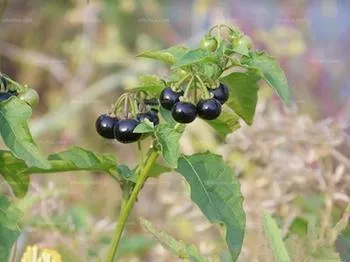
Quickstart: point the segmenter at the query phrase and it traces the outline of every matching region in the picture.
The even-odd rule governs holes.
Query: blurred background
[[[336,224],[350,200],[350,142],[349,138],[350,102],[350,54],[347,49],[350,44],[350,0],[233,0],[227,1],[205,0],[198,1],[114,0],[0,0],[0,70],[12,78],[37,90],[42,101],[34,113],[31,125],[32,132],[45,153],[55,152],[77,145],[101,152],[115,153],[120,162],[134,167],[137,161],[136,146],[104,141],[96,134],[94,124],[98,115],[105,112],[126,87],[133,87],[141,74],[150,73],[166,78],[168,69],[159,63],[134,57],[140,51],[159,49],[182,44],[197,45],[205,32],[214,24],[224,23],[237,25],[252,38],[257,49],[264,49],[279,60],[287,76],[294,100],[291,108],[285,108],[268,87],[261,85],[260,100],[253,126],[243,127],[223,141],[200,119],[190,125],[181,141],[183,152],[188,153],[209,150],[222,154],[236,172],[241,182],[248,219],[246,235],[240,261],[273,261],[262,232],[260,220],[263,209],[275,215],[294,261],[314,261],[309,255],[306,246],[308,224],[313,220],[319,233],[316,245],[324,250]],[[109,176],[96,173],[61,174],[33,176],[30,191],[27,197],[17,201],[25,212],[24,226],[26,231],[19,240],[19,253],[28,244],[55,250],[61,254],[63,261],[96,261],[105,254],[112,235],[121,197],[119,188]],[[191,203],[188,189],[183,180],[175,174],[169,173],[161,176],[158,180],[150,179],[141,194],[127,227],[127,236],[122,242],[119,261],[178,261],[151,238],[139,225],[139,217],[145,217],[157,227],[180,239],[198,246],[201,252],[214,260],[226,247],[217,227],[210,225],[197,207]],[[345,247],[350,243],[350,230],[334,238],[343,261],[350,261],[350,256]],[[335,261],[324,257],[326,261]]]

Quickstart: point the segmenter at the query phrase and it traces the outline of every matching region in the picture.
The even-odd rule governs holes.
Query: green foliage
[[[159,111],[163,119],[164,119],[168,126],[174,127],[177,123],[173,118],[171,114],[171,111],[167,110],[162,107],[159,107]]]
[[[49,155],[48,160],[49,158],[52,167],[49,171],[42,170],[42,172],[50,173],[54,172],[75,171],[102,171],[109,172],[114,170],[116,166],[116,162],[113,156],[105,154],[99,155],[93,152],[88,150],[81,147],[74,147],[70,149],[59,153]],[[33,169],[34,171],[37,169]]]
[[[29,130],[27,121],[31,117],[32,111],[30,106],[14,97],[0,103],[0,120],[1,124],[0,129],[0,133],[4,142],[7,146],[13,153],[17,157],[24,160],[29,167],[36,167],[46,169],[50,168],[50,164],[47,160],[42,154],[39,149],[32,137]]]
[[[231,253],[232,260],[236,260],[240,252],[243,240],[245,229],[245,214],[243,208],[243,198],[240,191],[240,185],[236,176],[232,170],[223,160],[221,156],[210,153],[200,153],[190,156],[182,156],[179,160],[177,171],[184,177],[191,187],[191,199],[197,204],[204,214],[211,222],[218,223],[226,226],[226,241]]]
[[[281,237],[281,233],[276,223],[272,217],[267,213],[266,212],[263,216],[263,225],[264,233],[270,247],[273,252],[275,259],[276,262],[286,262],[291,261],[289,257],[288,253]]]
[[[240,45],[235,46],[232,51],[236,53],[244,56],[249,57],[249,50],[247,46],[243,44],[238,44]]]
[[[180,153],[180,146],[179,141],[182,134],[182,131],[178,130],[175,130],[171,125],[165,124],[161,124],[156,127],[155,135],[156,141],[156,142],[160,149],[161,154],[164,160],[169,166],[174,168],[177,167],[178,157],[179,159]]]
[[[152,234],[153,236],[164,248],[172,253],[179,258],[186,261],[200,262],[204,262],[208,261],[206,258],[201,255],[197,249],[197,248],[192,245],[185,244],[183,241],[179,241],[175,239],[171,236],[164,232],[158,230],[148,221],[144,219],[141,219],[141,223],[144,229],[148,232]]]
[[[248,124],[251,125],[253,122],[257,101],[257,95],[258,89],[257,82],[260,78],[253,72],[249,71],[245,73],[239,72],[234,72],[228,75],[221,77],[220,80],[228,86],[230,92],[230,96],[228,102],[227,100],[227,105]]]
[[[130,89],[132,91],[143,91],[148,93],[151,95],[159,95],[162,90],[165,86],[164,82],[159,78],[157,76],[151,75],[143,75],[139,77],[140,82],[139,85],[135,87]]]
[[[224,106],[223,105],[221,114],[217,119],[206,121],[210,126],[212,126],[219,135],[224,138],[229,134],[240,128],[239,117],[226,106]]]
[[[8,261],[10,255],[11,249],[13,245],[21,233],[21,228],[18,222],[22,215],[22,212],[13,205],[10,202],[6,197],[0,195],[0,261]]]
[[[187,49],[184,47],[172,47],[167,49],[156,51],[146,51],[138,55],[138,57],[142,57],[149,58],[153,59],[158,60],[171,65],[175,63],[178,58],[183,56],[185,54]]]
[[[88,150],[78,147],[74,147],[68,150],[55,154],[51,154],[48,158],[50,166],[50,169],[44,169],[36,167],[28,167],[25,162],[17,158],[9,151],[0,151],[0,173],[10,185],[17,197],[22,197],[27,193],[29,181],[29,175],[35,173],[49,173],[73,171],[95,171],[114,172],[117,164],[113,157],[106,155],[99,155]]]
[[[172,171],[172,169],[163,165],[159,164],[157,164],[157,163],[153,165],[149,172],[149,177],[157,178],[158,177],[162,174],[165,173]]]
[[[204,62],[208,63],[209,62],[217,62],[217,60],[216,56],[212,55],[212,53],[206,50],[202,49],[195,49],[191,50],[188,50],[183,56],[178,59],[174,65],[174,67],[182,67],[200,63]]]
[[[151,122],[147,119],[146,119],[138,125],[134,130],[133,132],[136,133],[153,133],[155,129],[153,123]]]
[[[29,176],[27,172],[28,168],[24,161],[17,159],[10,151],[0,150],[0,173],[7,182],[11,187],[14,193],[18,197],[23,197],[28,190],[29,182]]]
[[[262,52],[261,53],[257,52],[252,54],[250,58],[246,60],[246,64],[251,67],[257,69],[260,74],[263,78],[277,93],[280,97],[286,104],[290,104],[290,95],[287,80],[285,75],[283,71],[278,64],[276,60]]]

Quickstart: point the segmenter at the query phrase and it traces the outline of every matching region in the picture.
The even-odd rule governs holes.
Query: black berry
[[[172,110],[172,108],[175,104],[175,103],[179,102],[179,98],[183,95],[183,91],[179,92],[177,92],[173,91],[170,87],[164,88],[160,95],[159,100],[163,108],[167,109],[168,110]]]
[[[197,105],[197,109],[198,115],[202,118],[207,120],[211,120],[215,119],[220,115],[221,111],[221,104],[217,99],[213,98],[205,100],[200,100]]]
[[[180,123],[189,123],[195,120],[195,119],[197,115],[196,107],[191,103],[187,102],[179,102],[175,104],[172,109],[172,115],[175,120]]]
[[[129,143],[136,142],[139,138],[140,140],[141,134],[139,133],[133,133],[134,130],[139,123],[137,120],[133,119],[127,119],[123,120],[119,120],[117,124],[114,127],[114,133],[115,139],[122,143]]]
[[[136,119],[137,121],[141,122],[145,119],[147,119],[154,124],[154,126],[158,125],[159,123],[159,118],[157,112],[156,112],[152,110],[149,110],[151,111],[145,113],[141,113],[137,114]]]
[[[145,105],[155,106],[159,105],[159,102],[157,98],[152,98],[148,99],[144,99],[143,101]]]
[[[227,86],[222,83],[220,83],[219,87],[215,89],[209,89],[209,91],[212,95],[213,93],[213,97],[218,100],[221,104],[223,104],[228,100],[229,96],[229,91],[227,87]]]
[[[8,91],[10,92],[2,93],[0,91],[0,101],[4,101],[8,99],[13,96],[16,96],[16,92]]]
[[[97,132],[103,137],[109,139],[114,139],[114,133],[113,129],[116,124],[118,121],[118,119],[114,117],[104,114],[100,116],[99,116],[95,124]]]

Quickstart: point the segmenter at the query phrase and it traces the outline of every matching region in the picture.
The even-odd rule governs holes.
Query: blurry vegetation
[[[240,261],[273,261],[273,256],[263,234],[261,219],[264,210],[269,210],[277,221],[292,261],[316,261],[317,257],[326,261],[338,261],[336,249],[344,261],[349,261],[350,239],[349,210],[345,210],[350,201],[350,170],[348,126],[346,122],[328,119],[321,121],[317,120],[324,114],[319,108],[322,101],[314,99],[312,90],[325,76],[324,68],[318,63],[309,59],[310,75],[307,80],[300,78],[300,71],[306,71],[287,59],[296,57],[303,63],[310,54],[305,37],[297,29],[284,26],[277,26],[269,31],[257,29],[253,37],[273,54],[280,57],[287,69],[287,75],[292,78],[292,89],[300,91],[296,94],[297,100],[308,100],[310,104],[297,103],[299,110],[283,111],[263,86],[262,99],[253,127],[244,127],[224,141],[215,136],[211,130],[199,123],[190,127],[182,141],[182,147],[186,153],[202,150],[211,149],[223,154],[236,170],[240,177],[248,220],[246,237]],[[148,62],[135,61],[135,54],[145,49],[156,49],[171,42],[179,42],[184,39],[176,32],[187,27],[186,23],[180,24],[175,30],[168,21],[167,6],[159,1],[114,0],[96,1],[50,0],[42,1],[14,0],[9,2],[5,10],[0,10],[3,14],[0,26],[0,70],[20,82],[28,84],[40,93],[41,102],[32,125],[40,144],[47,152],[57,151],[76,143],[105,152],[114,152],[122,160],[132,164],[136,158],[132,147],[103,141],[95,134],[94,120],[98,112],[105,111],[120,92],[118,88],[133,85],[138,74],[152,70],[162,73],[165,69]],[[96,261],[100,251],[105,252],[110,240],[107,236],[111,234],[121,196],[108,177],[91,174],[72,175],[62,174],[48,177],[42,176],[33,177],[31,192],[26,198],[17,201],[17,206],[27,214],[23,222],[26,232],[17,245],[18,254],[23,253],[26,245],[38,245],[27,249],[26,253],[42,247],[55,249],[64,261]],[[196,206],[190,202],[186,185],[177,177],[164,174],[156,184],[151,179],[136,206],[134,218],[141,215],[176,238],[197,245],[203,255],[218,254],[224,245],[217,232],[203,217]],[[120,248],[121,261],[174,261],[172,255],[147,237],[136,219],[132,219],[127,230],[132,237],[125,239]],[[300,110],[317,116],[315,120],[305,114],[299,114]],[[0,187],[0,191],[7,192],[6,187]],[[190,8],[179,1],[181,7]],[[65,112],[64,118],[59,112]]]

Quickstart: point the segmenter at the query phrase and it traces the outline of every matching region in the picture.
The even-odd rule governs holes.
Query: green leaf
[[[218,132],[218,134],[224,138],[229,134],[236,130],[240,128],[239,117],[226,106],[222,106],[222,112],[218,118],[214,120],[211,120],[205,121]]]
[[[171,113],[172,112],[166,109],[161,106],[159,108],[159,112],[162,117],[168,125],[173,127],[174,126],[178,123],[173,119],[173,118]]]
[[[137,171],[136,173],[137,167],[132,170],[127,166],[125,165],[118,165],[117,168],[117,170],[123,179],[130,182],[135,183],[137,182]],[[160,164],[155,163],[152,167],[149,172],[148,177],[152,177],[156,178],[160,176],[162,174],[168,172],[170,172],[172,169],[169,168]]]
[[[190,50],[187,52],[180,58],[175,62],[174,67],[181,67],[191,65],[196,63],[209,62],[217,62],[217,58],[210,52],[207,50],[202,49],[198,48],[200,49],[194,49]]]
[[[161,174],[166,173],[172,171],[172,169],[163,165],[159,164],[154,164],[149,172],[149,175],[147,176],[156,178],[159,177]]]
[[[218,223],[226,227],[226,241],[232,257],[232,261],[235,261],[239,254],[241,249],[244,236],[245,226],[245,214],[243,208],[243,198],[240,189],[240,184],[235,174],[232,170],[223,160],[221,156],[210,153],[200,153],[190,156],[182,156],[179,160],[178,167],[176,171],[183,175],[191,188],[191,198],[199,207],[211,223]]]
[[[149,58],[153,59],[158,60],[171,65],[174,64],[177,59],[177,58],[181,57],[186,53],[187,49],[188,48],[177,46],[179,47],[172,47],[167,49],[156,51],[146,51],[136,56],[138,57],[142,57]]]
[[[13,245],[21,233],[21,229],[18,222],[22,215],[22,212],[10,203],[8,199],[4,196],[0,196],[0,261],[8,261],[11,251]]]
[[[124,180],[131,181],[135,183],[136,183],[136,178],[134,174],[134,171],[130,169],[127,165],[118,165],[117,168],[118,171],[121,176]]]
[[[18,197],[24,197],[28,190],[29,182],[29,176],[27,172],[26,172],[28,168],[26,164],[22,160],[18,159],[9,151],[0,150],[0,173],[11,187],[14,193]]]
[[[49,172],[76,171],[84,170],[89,171],[105,171],[107,172],[112,169],[115,169],[116,165],[116,161],[112,156],[104,154],[100,155],[86,149],[79,147],[74,147],[70,149],[59,153],[53,154],[49,156],[50,163],[52,164],[52,168],[47,171]],[[44,172],[46,170],[41,170]]]
[[[264,213],[263,218],[263,227],[264,233],[270,247],[273,252],[275,259],[275,261],[280,262],[287,262],[291,261],[286,248],[281,237],[281,234],[279,229],[276,223],[272,217],[267,213]]]
[[[156,126],[155,136],[156,138],[157,144],[159,145],[162,156],[165,162],[171,167],[175,168],[177,165],[178,159],[180,155],[180,148],[179,141],[183,131],[177,130],[172,126],[167,124],[161,124]]]
[[[266,82],[275,90],[280,97],[287,105],[290,104],[290,94],[286,77],[283,71],[280,67],[275,59],[269,56],[262,52],[263,53],[256,53],[252,54],[251,58],[246,60],[246,64],[254,68],[258,69],[261,75]]]
[[[239,44],[241,45],[236,46],[233,48],[233,52],[234,52],[241,55],[246,56],[248,57],[249,55],[249,51],[248,47],[244,44]]]
[[[141,123],[137,125],[133,132],[134,133],[150,133],[154,132],[154,126],[152,122],[151,122],[147,119],[145,119],[145,120],[141,122]]]
[[[0,120],[1,124],[0,129],[0,133],[4,142],[17,158],[24,160],[29,167],[33,166],[46,169],[51,167],[46,158],[43,156],[38,147],[34,141],[30,133],[27,122],[30,117],[31,117],[32,111],[31,107],[24,102],[21,101],[15,97],[13,97],[5,101],[0,102]]]
[[[149,93],[147,94],[155,95],[159,95],[164,88],[165,86],[165,84],[161,79],[154,75],[142,75],[139,80],[140,82],[138,86],[132,88],[128,88],[127,90],[134,91],[143,91]]]
[[[201,255],[195,246],[186,244],[182,240],[178,241],[171,236],[164,232],[157,230],[150,222],[146,220],[141,218],[141,223],[144,229],[151,234],[152,234],[155,239],[167,250],[179,258],[183,260],[202,262],[209,261],[205,257]]]
[[[221,75],[222,71],[217,64],[211,63],[203,63],[199,69],[198,71],[200,72],[201,76],[204,76],[206,80],[207,79],[212,80],[212,79],[216,79]]]
[[[85,149],[78,147],[74,147],[70,149],[59,153],[49,155],[48,159],[51,167],[50,169],[43,169],[36,167],[28,167],[24,161],[16,158],[10,151],[0,151],[0,173],[10,185],[17,197],[22,197],[27,193],[29,181],[29,175],[35,173],[49,173],[75,171],[98,171],[111,172],[115,171],[117,164],[114,158],[108,155],[99,155]]]
[[[260,77],[251,71],[245,73],[239,72],[234,72],[219,79],[228,86],[230,94],[229,99],[226,103],[229,107],[245,121],[248,125],[252,124],[255,112],[257,101],[257,95],[258,89],[257,82]]]

